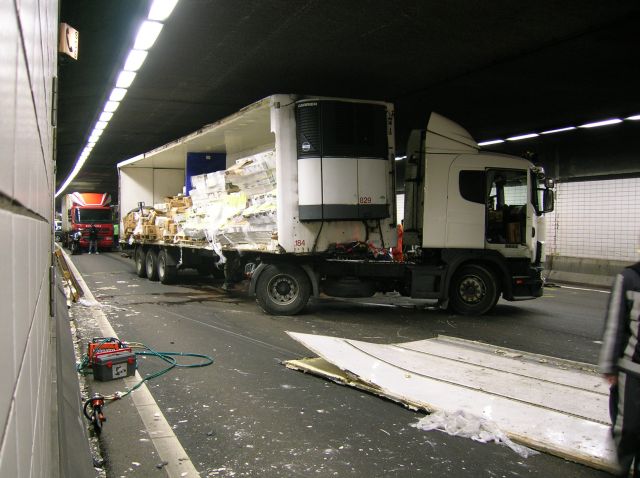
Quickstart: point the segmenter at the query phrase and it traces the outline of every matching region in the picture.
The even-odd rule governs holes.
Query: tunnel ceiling
[[[397,145],[400,152],[409,129],[425,126],[429,111],[436,111],[462,124],[478,140],[607,118],[640,114],[640,37],[637,32],[640,16],[640,4],[636,1],[604,2],[600,0],[515,2],[507,0],[411,0],[359,0],[348,2],[333,0],[180,0],[125,98],[81,171],[67,191],[117,191],[116,163],[155,148],[221,118],[254,101],[274,93],[294,93],[387,100],[396,103]],[[66,179],[84,145],[121,69],[141,21],[146,17],[150,2],[125,0],[61,0],[60,19],[80,31],[79,60],[60,57],[57,144],[57,188]]]

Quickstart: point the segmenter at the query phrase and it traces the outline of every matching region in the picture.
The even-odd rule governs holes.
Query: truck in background
[[[394,261],[389,251],[397,245],[396,191],[393,105],[382,102],[275,94],[197,132],[118,165],[122,241],[132,249],[138,275],[165,282],[175,280],[177,270],[190,266],[207,271],[224,262],[228,276],[239,270],[251,278],[250,291],[265,312],[279,316],[300,313],[311,296],[368,297],[378,292],[396,292],[413,298],[430,299],[461,314],[483,314],[491,310],[501,296],[510,301],[542,296],[541,270],[544,259],[544,213],[553,210],[553,182],[545,178],[542,170],[523,158],[483,152],[465,129],[437,114],[432,114],[425,130],[412,133],[408,147],[405,180],[405,211],[403,250]],[[224,158],[227,170],[188,178],[186,158],[192,151]],[[194,197],[168,217],[149,207],[183,191]],[[266,169],[274,190],[253,192],[255,185],[247,179]],[[163,225],[162,233],[150,231],[150,222]],[[131,223],[137,209],[138,226]],[[186,184],[196,184],[194,190],[186,190]]]
[[[113,225],[110,194],[104,193],[83,193],[75,192],[64,196],[62,206],[62,225],[61,238],[62,242],[67,248],[71,249],[73,242],[74,235],[80,233],[79,246],[84,249],[89,248],[89,229],[93,223],[98,230],[98,249],[109,250],[114,246],[113,237]]]

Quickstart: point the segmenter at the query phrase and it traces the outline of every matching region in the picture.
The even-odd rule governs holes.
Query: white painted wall
[[[555,212],[547,217],[547,250],[553,255],[634,262],[638,260],[640,245],[640,178],[627,178],[603,180],[561,183],[557,184]]]
[[[52,80],[56,72],[56,53],[58,2],[54,0],[26,1],[0,1],[0,109],[2,116],[0,127],[0,300],[3,309],[0,317],[0,477],[35,477],[50,476],[51,460],[51,403],[52,389],[49,302],[49,278],[53,181],[51,112],[52,108]]]

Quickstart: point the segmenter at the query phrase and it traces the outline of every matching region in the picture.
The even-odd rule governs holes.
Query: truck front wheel
[[[146,277],[146,261],[144,249],[141,247],[136,247],[134,256],[135,262],[136,273],[138,277],[142,278]]]
[[[155,250],[149,249],[146,254],[146,262],[145,260],[147,278],[152,281],[158,281],[158,269],[157,264],[158,260],[158,256]]]
[[[305,272],[300,268],[296,266],[286,265],[268,265],[259,277],[256,286],[256,290],[257,302],[266,313],[273,315],[294,315],[300,312],[306,305],[310,296],[311,290],[311,286],[308,278]]]
[[[450,287],[450,299],[449,304],[451,309],[455,312],[462,315],[481,315],[487,313],[494,307],[498,300],[500,294],[496,279],[492,272],[484,267],[477,265],[465,265],[456,272]]]

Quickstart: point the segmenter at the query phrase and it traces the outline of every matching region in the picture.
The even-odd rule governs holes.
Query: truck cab
[[[520,300],[542,296],[542,281],[540,273],[544,259],[545,213],[553,210],[553,182],[545,178],[543,170],[524,158],[482,151],[465,129],[434,112],[425,131],[413,131],[409,141],[405,182],[404,244],[409,257],[419,256],[422,261],[443,267],[444,295],[456,311],[463,313],[484,313],[492,307],[501,295],[508,300]]]
[[[89,229],[93,223],[98,231],[98,249],[109,250],[114,246],[113,216],[110,205],[111,199],[108,193],[75,193],[64,196],[62,220],[62,240],[64,244],[69,245],[72,237],[77,232],[81,232],[80,244],[81,248],[89,248]]]

